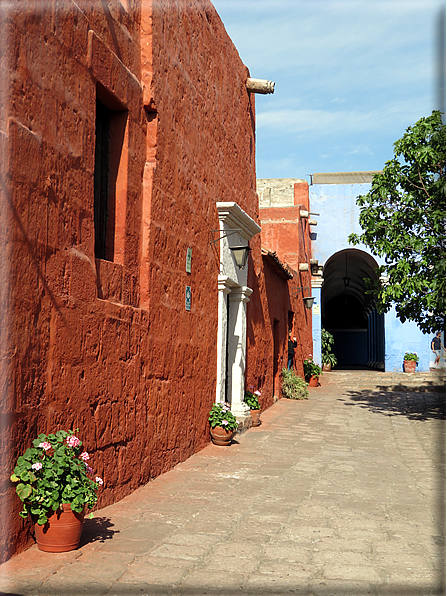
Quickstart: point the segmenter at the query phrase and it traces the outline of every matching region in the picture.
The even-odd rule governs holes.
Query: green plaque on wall
[[[186,271],[187,273],[191,273],[191,266],[192,254],[192,250],[191,248],[187,248],[186,263]]]

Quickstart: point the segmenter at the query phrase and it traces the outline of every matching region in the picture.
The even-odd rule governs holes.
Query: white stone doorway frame
[[[244,211],[234,202],[217,202],[217,208],[219,217],[220,239],[220,268],[218,282],[218,319],[216,403],[227,401],[231,406],[231,410],[238,420],[242,420],[249,416],[249,410],[244,401],[246,353],[246,308],[253,290],[247,286],[247,266],[243,269],[238,269],[230,247],[247,246],[252,237],[261,231],[260,226]]]

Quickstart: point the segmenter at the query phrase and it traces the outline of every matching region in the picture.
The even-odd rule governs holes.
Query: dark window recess
[[[96,101],[96,135],[95,158],[94,183],[94,215],[95,237],[95,258],[107,259],[107,235],[108,213],[109,185],[109,165],[110,143],[110,133],[111,111],[98,100]]]

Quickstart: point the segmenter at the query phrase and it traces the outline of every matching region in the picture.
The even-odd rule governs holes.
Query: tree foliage
[[[394,143],[394,158],[386,163],[383,171],[373,177],[371,190],[365,195],[358,197],[357,203],[360,207],[360,224],[363,231],[361,235],[353,234],[348,239],[354,245],[362,242],[370,248],[373,254],[385,258],[385,265],[380,266],[377,272],[382,281],[378,281],[373,291],[377,297],[378,311],[387,311],[394,302],[400,322],[413,319],[424,333],[445,329],[446,256],[445,252],[446,150],[446,130],[439,111],[434,111],[430,117],[422,118],[406,131],[402,138]]]

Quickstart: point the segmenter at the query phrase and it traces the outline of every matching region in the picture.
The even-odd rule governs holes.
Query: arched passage
[[[372,256],[358,249],[346,249],[336,253],[326,262],[323,272],[324,282],[322,287],[321,300],[322,314],[321,319],[322,327],[333,334],[335,340],[333,349],[338,361],[338,367],[370,367],[380,369],[384,369],[385,356],[384,351],[385,342],[384,333],[384,316],[377,313],[371,296],[366,294],[367,286],[365,279],[377,280],[377,275],[375,271],[378,265]]]

